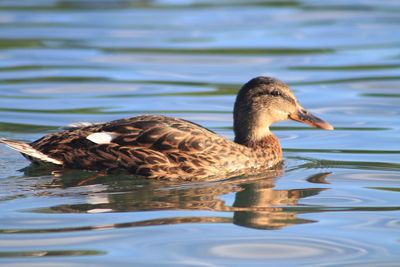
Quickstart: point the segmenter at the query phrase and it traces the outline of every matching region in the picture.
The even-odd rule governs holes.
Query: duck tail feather
[[[0,143],[2,143],[15,150],[34,159],[41,161],[52,163],[58,165],[63,165],[63,162],[60,161],[56,159],[54,159],[46,155],[38,150],[34,148],[30,145],[26,143],[21,141],[13,140],[2,138],[0,138]]]

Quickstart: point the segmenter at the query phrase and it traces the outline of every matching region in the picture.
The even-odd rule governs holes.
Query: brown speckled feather
[[[253,169],[268,168],[277,163],[281,157],[269,153],[279,145],[273,137],[269,143],[266,139],[265,150],[253,150],[247,147],[228,140],[196,124],[180,119],[156,115],[145,115],[141,116],[78,128],[48,135],[30,144],[34,148],[50,157],[63,162],[65,167],[94,170],[115,169],[125,169],[132,173],[153,178],[195,180],[224,175],[242,174]],[[87,139],[90,134],[100,132],[112,132],[118,136],[108,144],[97,144]],[[266,155],[270,155],[277,159],[266,164]],[[257,154],[265,160],[253,161]],[[280,153],[280,147],[276,150]]]

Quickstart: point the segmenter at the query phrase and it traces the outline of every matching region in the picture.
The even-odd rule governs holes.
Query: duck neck
[[[270,124],[269,122],[260,116],[254,115],[249,118],[243,118],[236,113],[235,112],[234,124],[235,142],[242,145],[249,147],[254,147],[263,144],[265,140],[271,137],[275,137],[269,128]]]
[[[254,152],[256,157],[262,158],[266,158],[279,160],[282,159],[282,151],[279,140],[269,129],[269,125],[262,125],[264,127],[260,127],[261,125],[252,123],[245,125],[240,125],[237,123],[234,124],[235,138],[235,142],[239,144],[243,145],[249,148]]]
[[[262,132],[249,133],[247,136],[236,135],[234,141],[237,143],[253,149],[263,148],[268,147],[273,147],[277,149],[281,150],[279,139],[271,132],[270,132],[268,128],[266,131]]]
[[[278,138],[270,132],[266,135],[259,139],[249,139],[241,140],[235,137],[235,142],[239,144],[243,145],[249,148],[251,152],[251,157],[254,157],[258,163],[262,166],[268,166],[268,168],[275,165],[282,161],[283,156],[281,146]]]
[[[236,101],[234,111],[234,124],[235,142],[251,149],[254,156],[259,157],[263,159],[271,157],[274,159],[282,159],[282,150],[278,138],[270,131],[269,126],[271,125],[271,121],[265,112],[261,112],[258,110],[248,110],[247,105],[241,105],[241,102]]]

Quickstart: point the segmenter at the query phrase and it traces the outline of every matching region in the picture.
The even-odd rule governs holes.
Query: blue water
[[[274,124],[273,131],[280,138],[285,158],[284,170],[255,177],[241,177],[219,181],[187,184],[134,179],[128,175],[111,175],[90,180],[92,172],[70,171],[59,176],[29,167],[29,162],[16,152],[0,146],[0,266],[278,266],[397,266],[400,259],[400,37],[400,2],[387,0],[329,1],[294,0],[278,1],[207,1],[51,0],[0,1],[0,137],[31,141],[73,122],[100,122],[147,113],[181,117],[203,125],[232,139],[232,107],[238,88],[251,78],[261,75],[275,76],[288,83],[303,106],[335,126],[336,131],[323,131],[293,122]]]

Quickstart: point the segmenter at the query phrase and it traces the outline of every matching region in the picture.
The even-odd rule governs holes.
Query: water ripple
[[[215,257],[233,260],[248,260],[252,261],[265,260],[274,261],[278,260],[291,261],[307,258],[320,257],[328,257],[327,261],[331,258],[340,261],[344,259],[359,258],[367,254],[370,249],[364,245],[351,242],[350,240],[336,240],[301,237],[290,237],[286,238],[267,238],[261,241],[264,242],[232,241],[228,244],[212,244],[208,250],[208,253]]]

